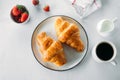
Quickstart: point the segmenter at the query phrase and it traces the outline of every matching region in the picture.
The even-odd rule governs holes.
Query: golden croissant
[[[43,61],[47,62],[51,62],[58,66],[61,66],[65,64],[66,62],[65,54],[64,53],[63,48],[60,42],[58,41],[53,40],[52,38],[48,36],[45,32],[41,32],[41,33],[37,35],[37,42],[40,49],[40,51],[42,55]]]
[[[84,45],[80,37],[80,31],[78,27],[75,23],[71,23],[61,17],[58,17],[55,22],[55,28],[58,39],[60,42],[65,43],[71,47],[76,49],[78,51],[83,51],[84,49]]]

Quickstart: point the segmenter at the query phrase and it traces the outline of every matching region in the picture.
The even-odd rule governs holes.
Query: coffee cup
[[[114,60],[116,56],[117,52],[115,45],[111,42],[107,41],[103,41],[98,43],[93,47],[92,54],[92,55],[95,61],[99,63],[104,63],[109,62],[113,64],[114,65],[116,65],[116,61]]]
[[[110,33],[114,30],[115,26],[114,23],[117,19],[117,17],[115,17],[115,18],[111,20],[109,19],[104,19],[99,22],[98,22],[97,26],[97,30],[100,35],[102,36],[106,36],[110,35]]]

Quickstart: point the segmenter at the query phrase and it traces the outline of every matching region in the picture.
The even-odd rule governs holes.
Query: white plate
[[[85,48],[83,52],[78,52],[74,49],[64,44],[63,45],[65,53],[65,55],[67,59],[67,63],[64,65],[60,67],[58,67],[51,63],[47,62],[47,63],[42,61],[41,55],[40,54],[39,49],[36,43],[36,37],[38,33],[39,35],[39,33],[44,31],[45,32],[51,37],[56,40],[57,40],[56,33],[54,28],[54,24],[56,17],[59,17],[60,15],[58,16],[53,16],[46,19],[41,22],[36,28],[33,33],[32,38],[32,43],[31,41],[32,49],[33,53],[38,62],[41,64],[45,67],[49,69],[59,71],[63,71],[68,70],[74,67],[80,63],[86,54],[88,49],[88,38],[86,33],[84,29],[80,23],[73,19],[67,16],[63,16],[61,17],[69,21],[70,22],[74,23],[79,26],[80,30],[80,35],[83,42],[85,46]]]

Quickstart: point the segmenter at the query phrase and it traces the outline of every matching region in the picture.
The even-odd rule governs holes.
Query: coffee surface
[[[102,60],[106,61],[111,59],[113,55],[114,51],[113,52],[113,47],[108,43],[102,43],[98,45],[96,49],[97,56]]]

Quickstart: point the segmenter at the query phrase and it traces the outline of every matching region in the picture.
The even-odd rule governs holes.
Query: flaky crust
[[[37,43],[40,49],[40,53],[42,54],[42,57],[45,62],[51,62],[58,66],[61,66],[65,64],[66,62],[65,54],[64,53],[63,48],[60,42],[58,41],[53,40],[51,37],[47,36],[48,35],[44,32],[41,32],[41,33],[37,35]]]
[[[84,45],[80,37],[80,31],[77,25],[73,23],[68,22],[68,21],[63,19],[62,17],[58,17],[55,22],[55,28],[57,35],[59,41],[63,43],[65,43],[71,47],[76,49],[78,51],[83,51],[84,49]]]

